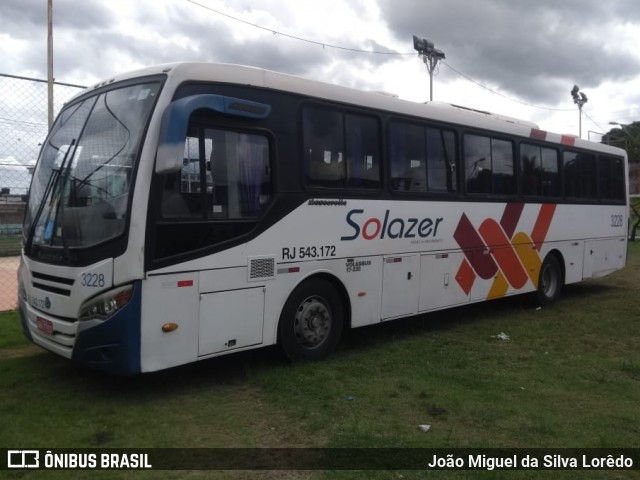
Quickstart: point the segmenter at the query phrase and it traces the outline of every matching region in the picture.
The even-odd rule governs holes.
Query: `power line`
[[[601,130],[607,130],[604,128],[593,119],[587,112],[583,110],[584,115],[595,125]]]
[[[552,111],[573,111],[573,109],[561,109],[548,107],[544,107],[532,104],[513,98],[501,93],[494,90],[466,75],[443,61],[442,63],[451,70],[469,81],[494,94],[517,103],[527,106],[540,109]]]
[[[273,34],[320,46],[330,48],[360,53],[402,56],[415,55],[415,52],[405,53],[386,51],[365,50],[345,47],[311,40],[285,33],[243,20],[201,4],[193,0],[187,0],[188,2],[211,11],[217,14],[256,28],[269,32]]]
[[[374,54],[394,56],[404,56],[415,55],[415,51],[406,53],[387,51],[365,50],[324,43],[285,33],[250,22],[233,16],[199,3],[193,0],[187,0],[188,2],[217,14],[241,23],[278,35],[318,46],[359,53]],[[550,111],[573,111],[573,109],[563,109],[539,106],[513,98],[492,89],[454,68],[443,61],[442,63],[455,73],[469,81],[494,94],[519,104],[538,109]]]

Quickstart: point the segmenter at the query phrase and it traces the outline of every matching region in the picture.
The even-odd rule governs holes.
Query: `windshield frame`
[[[111,83],[94,88],[78,96],[71,101],[60,111],[41,148],[31,181],[23,224],[23,243],[25,255],[33,259],[47,263],[72,266],[82,266],[91,264],[106,258],[119,256],[126,250],[131,223],[132,203],[135,190],[141,153],[146,142],[148,131],[152,120],[157,114],[156,109],[167,78],[167,74],[158,74],[138,77]],[[103,241],[84,246],[67,246],[63,240],[62,245],[49,245],[34,242],[35,231],[42,214],[40,205],[33,205],[33,211],[30,204],[34,199],[33,187],[36,180],[36,173],[51,139],[59,131],[58,126],[64,115],[88,101],[93,103],[92,111],[101,95],[117,90],[139,85],[157,83],[157,90],[144,125],[141,127],[137,145],[131,152],[131,176],[126,197],[126,204],[124,218],[124,226],[118,234]],[[81,139],[91,115],[85,118],[79,133]],[[51,193],[47,193],[41,198],[42,203],[46,202]],[[55,176],[52,168],[50,178]],[[72,145],[68,150],[76,150]],[[71,157],[76,155],[73,151]]]

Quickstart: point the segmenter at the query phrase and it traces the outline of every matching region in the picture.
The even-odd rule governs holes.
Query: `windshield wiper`
[[[25,247],[25,251],[30,252],[32,247],[36,229],[48,198],[50,194],[51,196],[50,204],[53,200],[53,195],[60,180],[63,171],[66,167],[70,154],[73,150],[75,155],[75,148],[76,140],[75,138],[71,140],[68,148],[65,153],[58,170],[53,170],[42,197],[42,200],[33,219]]]

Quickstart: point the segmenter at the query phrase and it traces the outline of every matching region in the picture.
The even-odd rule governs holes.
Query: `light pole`
[[[579,92],[579,87],[575,83],[570,93],[572,95],[574,103],[578,105],[579,111],[579,138],[582,138],[581,132],[582,130],[582,108],[585,103],[589,100],[584,92]]]
[[[414,35],[413,38],[414,48],[418,53],[427,67],[430,77],[430,101],[433,101],[433,74],[439,61],[444,59],[445,55],[443,51],[435,48],[433,43],[428,40],[423,38],[419,38]]]
[[[48,125],[50,129],[53,122],[53,49],[53,32],[52,23],[53,11],[52,0],[48,0],[48,29],[47,42],[48,86]]]

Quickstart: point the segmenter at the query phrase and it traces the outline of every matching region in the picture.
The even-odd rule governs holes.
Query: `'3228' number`
[[[81,285],[88,287],[105,287],[105,274],[88,273],[84,273],[81,277]]]
[[[611,227],[622,227],[624,226],[623,215],[611,215]]]

